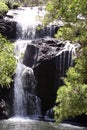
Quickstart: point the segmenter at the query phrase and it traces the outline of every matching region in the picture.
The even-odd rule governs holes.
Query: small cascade
[[[24,7],[20,7],[22,8],[18,8],[20,9],[18,17],[16,18],[17,20],[17,29],[18,27],[17,34],[17,38],[20,39],[25,40],[30,39],[34,39],[38,37],[37,35],[38,31],[37,27],[40,26],[42,26],[41,20],[39,19],[43,19],[44,15],[45,15],[45,11],[43,7],[41,11],[38,7],[32,7],[34,8],[26,7],[28,8]],[[36,32],[37,30],[37,34]]]
[[[39,38],[50,37],[54,37],[54,35],[57,31],[58,27],[57,26],[53,24],[49,24],[48,26],[44,27],[42,23],[42,21],[44,17],[44,16],[46,13],[45,7],[43,6],[41,7],[19,7],[18,9],[10,10],[7,14],[5,18],[5,20],[8,20],[17,22],[17,39],[22,40],[26,40]]]
[[[61,78],[65,76],[65,74],[69,67],[74,65],[73,62],[73,57],[71,57],[76,55],[76,50],[75,52],[76,49],[74,45],[69,42],[71,41],[66,41],[64,47],[64,49],[59,52],[59,56],[57,60],[56,61],[56,69],[58,73],[59,71],[58,75],[58,79],[60,79],[58,82],[60,83],[58,83],[60,86],[62,81]]]

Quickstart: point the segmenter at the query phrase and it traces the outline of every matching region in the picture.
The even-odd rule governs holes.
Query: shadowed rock
[[[2,98],[0,101],[0,119],[7,119],[9,117],[9,113],[8,106],[4,100]]]
[[[69,50],[70,45],[66,50],[66,47],[65,47],[68,42],[64,42],[51,38],[44,38],[42,39],[33,40],[32,43],[33,44],[28,44],[25,52],[23,62],[26,66],[31,67],[34,69],[34,73],[37,81],[37,96],[41,98],[41,106],[43,116],[45,114],[47,110],[51,109],[55,104],[56,94],[58,87],[63,84],[63,82],[61,78],[65,76],[65,73],[68,68],[68,67],[72,65],[72,51]]]
[[[15,39],[16,37],[16,22],[11,21],[7,21],[2,18],[0,18],[0,33],[5,36],[9,39]]]

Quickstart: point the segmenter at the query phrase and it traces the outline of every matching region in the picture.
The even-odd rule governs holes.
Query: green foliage
[[[71,117],[73,117],[84,114],[87,114],[87,84],[82,84],[81,79],[80,81],[81,77],[81,74],[77,72],[75,68],[70,68],[67,73],[67,77],[63,79],[65,80],[64,81],[65,85],[59,88],[59,90],[57,92],[57,97],[56,101],[57,105],[54,107],[55,115],[56,122],[59,122],[66,118]]]
[[[19,1],[15,0],[2,0],[8,7],[10,9],[15,9],[20,6],[21,6],[21,3]]]
[[[0,37],[0,84],[2,87],[5,86],[9,87],[9,85],[12,81],[12,77],[14,73],[15,69],[16,61],[14,55],[14,46],[7,40],[3,37],[2,36],[1,34]]]
[[[55,37],[60,39],[71,40],[73,41],[75,38],[75,32],[72,27],[68,27],[64,26],[65,27],[61,27],[58,31],[56,35],[55,33]],[[65,36],[65,34],[66,34],[66,35]]]
[[[53,21],[53,20],[62,18],[62,20],[66,22],[64,27],[60,28],[55,36],[57,36],[55,37],[61,39],[69,40],[81,43],[84,47],[85,44],[87,44],[87,10],[86,12],[87,4],[87,0],[72,0],[74,1],[70,0],[50,0],[52,1],[48,3],[46,8],[47,8],[48,13],[47,14],[44,21],[45,21],[44,23],[46,24]],[[81,15],[81,17],[80,18],[77,16]]]
[[[79,74],[80,72],[80,81],[83,83],[87,84],[87,46],[83,48],[80,52],[79,58],[77,59],[77,63],[75,67],[75,68],[78,72]]]
[[[73,41],[74,42],[78,42],[83,46],[87,45],[87,25],[85,21],[79,21],[73,25],[68,24],[60,28],[55,36],[57,38],[62,39],[60,38],[67,40]]]
[[[70,21],[68,22],[75,21],[73,22],[77,21],[77,16],[78,14],[82,14],[83,16],[87,16],[87,10],[86,12],[87,5],[87,1],[85,0],[81,1],[83,0],[72,0],[74,1],[70,0],[50,0],[52,1],[47,4],[47,9],[48,13],[47,16],[48,14],[48,19],[51,20],[57,19],[61,16],[65,21]]]
[[[1,14],[5,14],[8,10],[8,7],[4,2],[0,1],[0,12]]]

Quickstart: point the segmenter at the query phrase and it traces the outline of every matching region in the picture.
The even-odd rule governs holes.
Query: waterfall
[[[14,94],[13,113],[14,117],[42,117],[43,114],[44,116],[47,110],[47,114],[46,116],[51,112],[52,114],[53,110],[52,108],[55,103],[55,101],[54,101],[56,97],[56,92],[59,86],[63,84],[63,82],[61,78],[65,76],[65,73],[69,66],[73,66],[73,59],[72,55],[75,54],[75,49],[74,45],[70,44],[70,41],[60,41],[53,39],[55,33],[58,28],[59,27],[51,23],[46,27],[45,28],[42,24],[42,19],[43,19],[46,12],[44,7],[41,7],[41,9],[37,7],[19,7],[18,9],[10,10],[7,14],[8,16],[12,15],[13,21],[16,21],[17,25],[16,24],[17,30],[17,38],[14,44],[15,48],[14,50],[15,56],[17,60],[17,65],[15,77],[14,82]],[[44,73],[42,73],[42,71],[46,70],[46,76],[44,71]],[[9,16],[8,18],[4,18],[8,20],[9,20]],[[42,70],[39,70],[39,68],[40,66]],[[11,17],[10,20],[12,20]],[[36,68],[37,72],[35,70]],[[42,111],[42,116],[41,114]]]
[[[35,78],[34,73],[32,69],[33,68],[28,67],[24,65],[23,64],[23,56],[25,51],[28,44],[31,44],[31,40],[34,39],[35,39],[36,32],[36,28],[40,23],[41,25],[40,21],[36,20],[38,16],[39,11],[37,7],[32,8],[34,9],[28,7],[28,8],[21,7],[18,11],[18,15],[15,18],[17,22],[17,41],[15,43],[15,56],[18,62],[17,65],[15,77],[14,88],[14,106],[13,104],[14,112],[14,116],[19,117],[24,117],[28,116],[33,117],[31,116],[37,117],[41,115],[41,108],[40,99],[36,94],[36,84],[37,82]]]
[[[33,117],[31,116],[37,117],[41,115],[41,103],[40,99],[36,94],[36,86],[37,82],[34,75],[33,69],[24,65],[23,64],[21,60],[20,59],[19,57],[19,62],[18,60],[16,71],[14,83],[14,106],[13,104],[14,112],[14,116],[17,117],[25,117],[29,116]]]
[[[25,117],[28,115],[29,116],[41,116],[41,102],[39,97],[37,96],[36,91],[37,91],[35,87],[36,87],[36,80],[34,76],[34,75],[32,68],[24,66],[23,63],[23,58],[27,45],[32,44],[32,40],[38,38],[42,38],[46,36],[51,37],[53,37],[53,33],[55,32],[55,27],[53,26],[44,27],[41,29],[36,29],[40,26],[42,26],[41,19],[43,19],[46,12],[43,6],[41,10],[37,7],[29,8],[31,7],[19,7],[14,14],[16,14],[14,17],[14,19],[17,23],[17,39],[15,43],[15,56],[18,62],[17,65],[15,78],[14,91],[14,106],[13,104],[14,110],[14,116]],[[30,71],[31,69],[32,71]]]

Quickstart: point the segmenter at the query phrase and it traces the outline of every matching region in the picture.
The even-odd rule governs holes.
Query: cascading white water
[[[34,72],[33,72],[32,68],[26,66],[22,64],[22,60],[20,60],[20,55],[21,54],[17,55],[16,56],[18,60],[16,71],[14,86],[14,107],[13,105],[14,111],[14,116],[17,117],[26,117],[27,115],[30,116],[28,115],[33,116],[37,116],[41,115],[40,101],[39,96],[38,98],[35,94],[35,89],[36,91],[35,87],[37,82],[36,81],[34,76]],[[19,47],[20,49],[16,48],[18,44],[19,42],[15,44],[16,46],[15,48],[18,49],[17,51],[16,49],[16,55],[18,51],[19,50],[20,52],[18,53],[22,52],[21,49],[24,50],[23,49],[23,48],[20,47],[20,44]]]
[[[23,67],[19,62],[17,65],[15,78],[14,87],[14,116],[21,116],[22,117],[26,115],[26,108],[25,93],[24,92],[22,80],[22,76],[20,75],[22,75]]]
[[[57,71],[56,76],[56,82],[55,85],[56,83],[59,87],[62,83],[63,85],[63,80],[62,79],[65,75],[66,72],[70,66],[73,66],[73,56],[77,55],[76,54],[76,50],[77,46],[76,48],[72,43],[71,45],[70,41],[66,41],[64,47],[64,49],[59,51],[59,53],[57,55],[60,57],[57,57],[56,62],[56,73]]]
[[[42,25],[42,24],[40,20],[41,19],[43,18],[45,14],[45,11],[42,7],[42,11],[41,9],[40,11],[38,7],[32,7],[34,8],[26,7],[28,8],[24,7],[21,7],[19,12],[19,16],[17,17],[16,17],[18,25],[17,23],[17,25],[18,31],[17,29],[17,34],[19,39],[27,39],[25,40],[30,39],[34,39],[36,34],[36,30],[38,25]]]
[[[17,22],[17,36],[18,40],[15,43],[15,55],[18,61],[17,65],[15,78],[14,91],[14,116],[24,117],[28,115],[29,113],[30,117],[31,115],[36,116],[41,115],[40,103],[40,99],[34,94],[35,92],[36,81],[34,75],[33,70],[31,68],[27,67],[22,64],[22,57],[25,51],[27,45],[30,44],[31,44],[31,39],[33,39],[35,38],[36,28],[39,24],[41,24],[39,20],[38,22],[38,15],[42,17],[43,16],[42,13],[39,12],[38,7],[31,8],[27,7],[29,8],[20,7],[18,11],[18,15],[15,18],[15,19]],[[27,90],[28,88],[28,92]],[[28,111],[28,114],[27,113]]]
[[[71,56],[76,56],[76,47],[72,44],[70,44],[70,41],[66,41],[66,44],[64,48],[66,50],[69,52],[68,59],[68,66],[73,66],[73,57]]]

